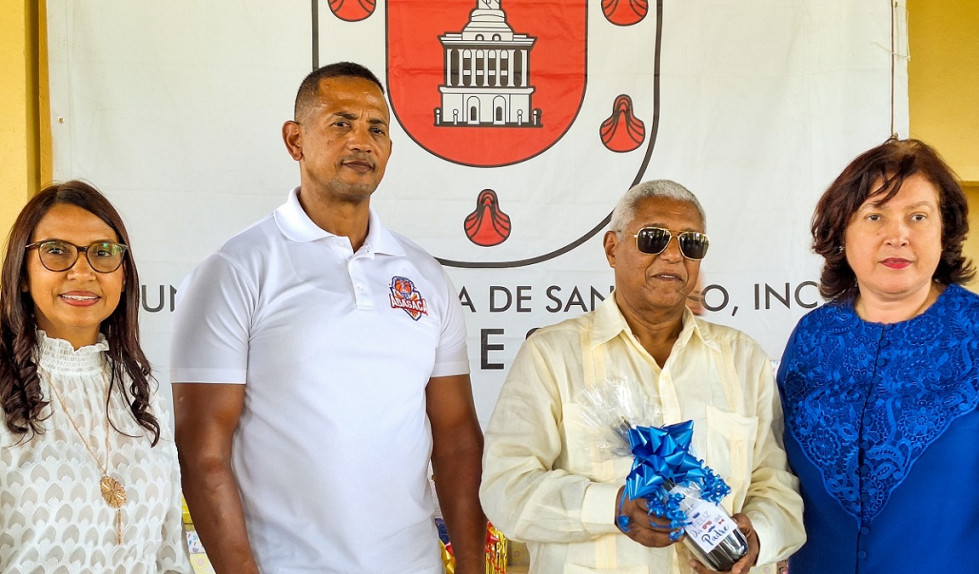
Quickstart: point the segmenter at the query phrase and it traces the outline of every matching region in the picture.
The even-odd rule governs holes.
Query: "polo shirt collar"
[[[296,187],[290,191],[286,202],[275,211],[274,218],[281,233],[291,240],[298,242],[309,242],[337,236],[322,229],[313,222],[303,209],[298,198],[300,188]],[[369,217],[369,232],[362,249],[369,252],[396,255],[403,255],[404,251],[400,243],[386,227],[384,227],[375,211],[370,208]]]
[[[590,345],[593,349],[598,346],[604,344],[621,335],[636,339],[615,300],[614,290],[595,310],[594,326],[590,335]],[[717,348],[717,344],[708,337],[698,319],[689,309],[684,308],[682,320],[682,329],[673,348],[680,349],[684,347],[695,337],[705,343],[708,347]]]

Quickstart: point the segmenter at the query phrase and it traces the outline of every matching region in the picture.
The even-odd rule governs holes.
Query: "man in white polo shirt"
[[[482,571],[485,522],[478,500],[482,439],[473,404],[461,307],[452,284],[437,261],[412,242],[386,229],[369,206],[370,197],[381,181],[391,150],[388,109],[380,81],[367,69],[349,62],[317,69],[304,80],[296,99],[295,120],[286,122],[281,132],[289,153],[300,165],[300,184],[275,212],[239,234],[203,262],[184,282],[174,317],[171,365],[176,424],[185,496],[207,554],[218,573],[442,572],[428,479],[430,461],[441,505],[461,573]]]

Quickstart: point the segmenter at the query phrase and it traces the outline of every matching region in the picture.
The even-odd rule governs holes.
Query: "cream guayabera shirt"
[[[39,330],[39,371],[42,391],[49,404],[44,410],[44,432],[25,440],[0,423],[0,573],[62,574],[95,573],[128,574],[191,573],[182,525],[179,471],[168,412],[163,409],[158,393],[153,393],[149,408],[161,424],[160,440],[153,448],[147,431],[135,421],[119,391],[113,391],[109,412],[116,430],[109,426],[109,474],[124,486],[127,500],[121,507],[121,544],[117,544],[117,511],[103,500],[99,483],[104,473],[88,450],[90,446],[104,466],[106,447],[106,383],[109,369],[103,356],[109,347],[102,336],[97,344],[74,350],[67,341],[49,338]],[[59,397],[63,398],[74,425],[62,407]],[[76,425],[89,447],[84,444]]]
[[[593,407],[581,397],[582,390],[613,380],[631,380],[637,383],[662,414],[661,420],[644,422],[659,425],[694,420],[693,449],[733,490],[721,503],[730,513],[743,512],[749,516],[760,539],[759,565],[777,562],[801,546],[805,539],[797,479],[789,472],[781,443],[782,417],[770,361],[757,343],[738,330],[705,322],[685,310],[682,331],[663,369],[638,343],[610,295],[594,312],[536,331],[522,346],[505,382],[487,430],[481,498],[486,515],[506,536],[528,543],[532,573],[688,573],[690,555],[681,543],[667,548],[645,548],[619,532],[614,524],[616,495],[631,467],[632,455],[614,455],[603,445],[604,430],[591,423],[583,410]]]

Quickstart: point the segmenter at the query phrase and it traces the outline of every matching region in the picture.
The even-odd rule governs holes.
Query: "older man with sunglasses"
[[[631,383],[660,416],[655,421],[630,421],[651,426],[694,420],[693,445],[698,455],[732,487],[722,503],[748,538],[749,551],[730,571],[745,574],[753,565],[770,564],[786,557],[803,544],[802,503],[780,442],[782,418],[769,359],[758,344],[742,332],[698,319],[684,305],[696,286],[700,264],[708,250],[704,211],[694,195],[678,183],[663,180],[643,183],[629,190],[615,208],[603,244],[615,277],[615,292],[594,311],[535,332],[523,345],[507,377],[487,430],[481,500],[488,517],[509,537],[529,543],[532,573],[544,574],[573,572],[670,573],[709,572],[683,545],[673,542],[666,522],[647,514],[647,500],[629,500],[622,490],[633,459],[599,446],[603,430],[595,427],[595,402],[583,399],[591,390],[620,380]]]

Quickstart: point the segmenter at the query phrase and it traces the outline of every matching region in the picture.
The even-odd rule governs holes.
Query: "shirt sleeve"
[[[250,318],[254,310],[256,288],[252,280],[227,257],[220,252],[210,256],[184,281],[177,293],[177,304],[172,318],[171,381],[175,383],[189,382],[242,383],[246,381]]]
[[[590,540],[604,534],[617,532],[614,522],[616,497],[620,484],[594,482],[587,477],[558,468],[555,463],[562,455],[565,443],[560,392],[562,374],[535,343],[540,338],[532,337],[521,348],[505,381],[485,434],[484,472],[480,490],[481,502],[488,517],[506,535],[516,540],[546,542],[573,542]]]
[[[443,321],[432,374],[433,377],[461,375],[470,373],[470,369],[466,341],[466,327],[461,304],[454,286],[443,268],[442,272],[445,305]]]
[[[803,503],[799,491],[799,482],[789,469],[782,439],[784,421],[773,374],[767,356],[759,349],[753,359],[762,366],[757,373],[757,380],[748,382],[748,389],[757,389],[754,397],[758,420],[757,433],[754,444],[751,478],[742,512],[750,518],[761,545],[758,564],[772,563],[786,558],[803,545],[806,539],[803,523]]]

